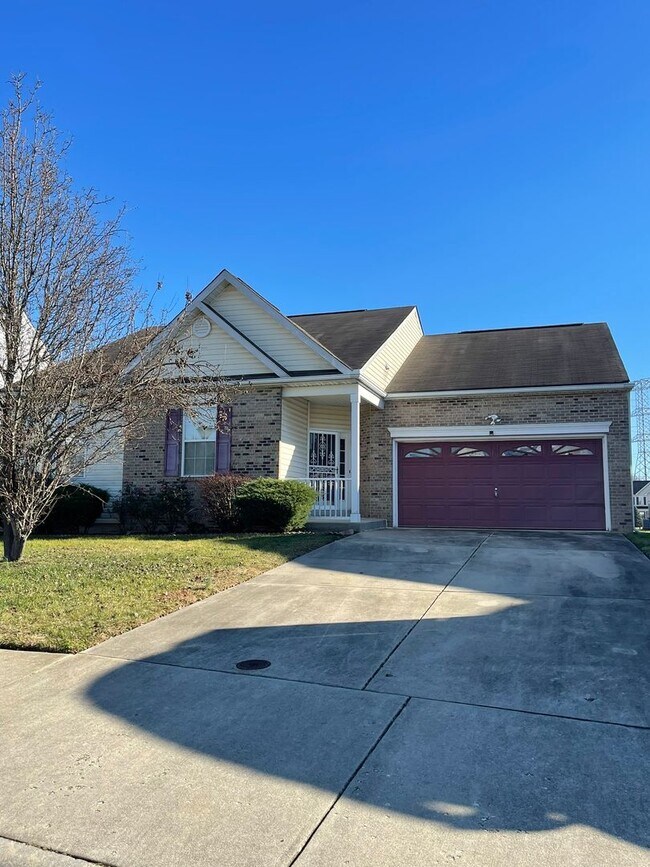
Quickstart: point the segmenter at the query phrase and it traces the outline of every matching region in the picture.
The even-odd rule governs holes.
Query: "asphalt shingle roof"
[[[423,336],[387,388],[388,392],[452,391],[477,389],[627,383],[629,379],[606,322],[468,332]]]
[[[353,369],[361,368],[413,310],[413,306],[389,308],[297,315],[287,317],[298,325],[347,365]]]

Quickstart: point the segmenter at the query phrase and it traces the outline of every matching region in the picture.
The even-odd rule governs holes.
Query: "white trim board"
[[[300,397],[305,398],[333,396],[353,396],[359,394],[366,401],[379,408],[383,408],[383,399],[357,381],[341,381],[340,384],[306,385],[293,385],[283,387],[282,397]]]
[[[494,394],[540,393],[606,391],[621,390],[630,392],[634,386],[631,382],[625,383],[605,383],[555,386],[551,385],[546,386],[473,389],[438,391],[397,392],[386,394],[388,400],[399,400],[431,398],[453,398],[461,396],[489,395]]]
[[[428,440],[439,439],[444,440],[459,439],[496,438],[494,439],[533,437],[592,437],[606,434],[610,431],[611,421],[601,422],[569,423],[510,424],[467,426],[407,427],[389,427],[389,433],[394,440]]]

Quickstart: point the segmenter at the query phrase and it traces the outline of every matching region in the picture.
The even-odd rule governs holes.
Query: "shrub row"
[[[127,485],[120,497],[112,503],[112,510],[118,517],[122,528],[148,533],[203,530],[207,521],[208,528],[223,531],[235,530],[284,532],[301,528],[306,522],[316,498],[315,492],[303,482],[263,478],[252,480],[233,474],[219,474],[201,480],[198,485],[201,506],[197,508],[191,491],[183,481],[166,482],[154,491]],[[91,527],[100,515],[109,498],[108,492],[86,485],[62,487],[51,512],[38,528],[42,533],[73,534]]]
[[[69,535],[88,530],[100,516],[111,495],[106,491],[89,485],[68,485],[59,489],[53,506],[47,517],[38,525],[37,533]]]
[[[264,478],[252,480],[232,474],[223,474],[203,479],[199,486],[205,511],[211,525],[217,529],[224,530],[237,529],[251,531],[285,532],[303,527],[316,500],[316,493],[310,486],[302,482]]]
[[[181,529],[198,530],[203,528],[206,521],[209,528],[224,531],[234,530],[284,532],[304,527],[317,495],[306,483],[266,478],[251,480],[237,474],[217,474],[200,480],[198,484],[201,507],[193,506],[191,493],[183,481],[163,483],[157,490],[149,491],[132,487],[126,489],[115,507],[123,527],[150,533],[161,531],[172,533]]]

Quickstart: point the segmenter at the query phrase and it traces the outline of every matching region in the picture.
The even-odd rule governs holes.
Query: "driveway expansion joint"
[[[254,672],[236,671],[183,665],[176,663],[133,659],[96,654],[88,654],[101,659],[106,659],[129,663],[177,668],[188,671],[199,671],[236,677],[257,678],[255,679],[298,684],[327,689],[372,693],[372,694],[406,699],[402,709],[411,698],[420,701],[457,705],[538,716],[604,725],[609,725],[645,731],[650,730],[650,726],[606,720],[602,720],[510,707],[405,693],[374,689],[367,686],[361,687],[304,680],[273,675],[259,675]]]
[[[0,839],[12,843],[23,845],[32,849],[46,853],[50,853],[92,865],[95,867],[119,867],[119,865],[110,862],[100,861],[87,856],[80,855],[57,849],[28,842],[19,838],[0,833]]]
[[[436,698],[429,696],[411,694],[407,698],[426,702],[430,702],[482,709],[500,711],[506,713],[514,713],[532,716],[547,717],[553,719],[562,719],[574,722],[585,723],[592,723],[598,725],[611,726],[642,731],[650,731],[650,725],[646,725],[607,720],[600,720],[563,714],[555,714],[550,712],[530,710],[522,708],[507,707],[499,705],[493,705],[453,699]],[[399,697],[403,695],[402,693],[395,693],[383,690],[364,689],[364,692]]]
[[[517,591],[516,598],[559,598],[577,600],[583,601],[588,600],[610,601],[633,602],[646,603],[650,602],[650,597],[612,596],[578,595],[555,593],[524,593]],[[464,594],[480,593],[485,591],[478,589],[468,587],[459,588],[446,586],[444,589],[451,593]],[[504,593],[497,593],[494,595],[509,595]]]
[[[410,697],[406,697],[404,701],[388,722],[373,744],[358,764],[349,777],[326,811],[308,836],[304,843],[296,854],[288,864],[287,867],[292,867],[306,850],[313,838],[347,790],[352,782],[374,752],[410,702]]]
[[[467,558],[437,594],[429,606],[411,626],[398,643],[394,646],[390,652],[368,679],[363,687],[364,691],[398,649],[410,635],[415,628],[425,617],[452,582],[460,573],[476,554],[482,546],[486,542],[494,535],[490,533],[478,543]]]

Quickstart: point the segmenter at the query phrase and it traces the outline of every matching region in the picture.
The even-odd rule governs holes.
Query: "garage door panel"
[[[529,504],[521,506],[509,505],[501,505],[499,515],[501,520],[506,527],[514,527],[518,526],[523,522],[528,527],[538,528],[546,522],[547,510],[545,504]]]
[[[398,451],[398,469],[399,523],[404,526],[551,529],[605,529],[605,521],[602,457],[602,443],[597,440],[557,440],[538,443],[516,441],[464,442],[400,444]],[[426,451],[435,447],[435,457],[417,458],[407,457],[415,448]]]
[[[602,504],[602,483],[591,483],[583,484],[577,483],[574,487],[575,494],[574,495],[576,502],[581,503]]]
[[[498,463],[498,477],[501,483],[508,481],[514,483],[518,483],[522,480],[533,481],[545,481],[548,475],[546,467],[542,464],[534,462],[530,462],[526,459],[521,459],[516,461],[512,459],[500,459],[495,463]]]
[[[438,485],[432,493],[436,498],[449,499],[464,500],[471,502],[478,500],[484,500],[493,497],[494,486],[491,479],[486,483],[479,482],[474,483],[463,480],[460,482],[452,482],[446,487],[443,485]]]

